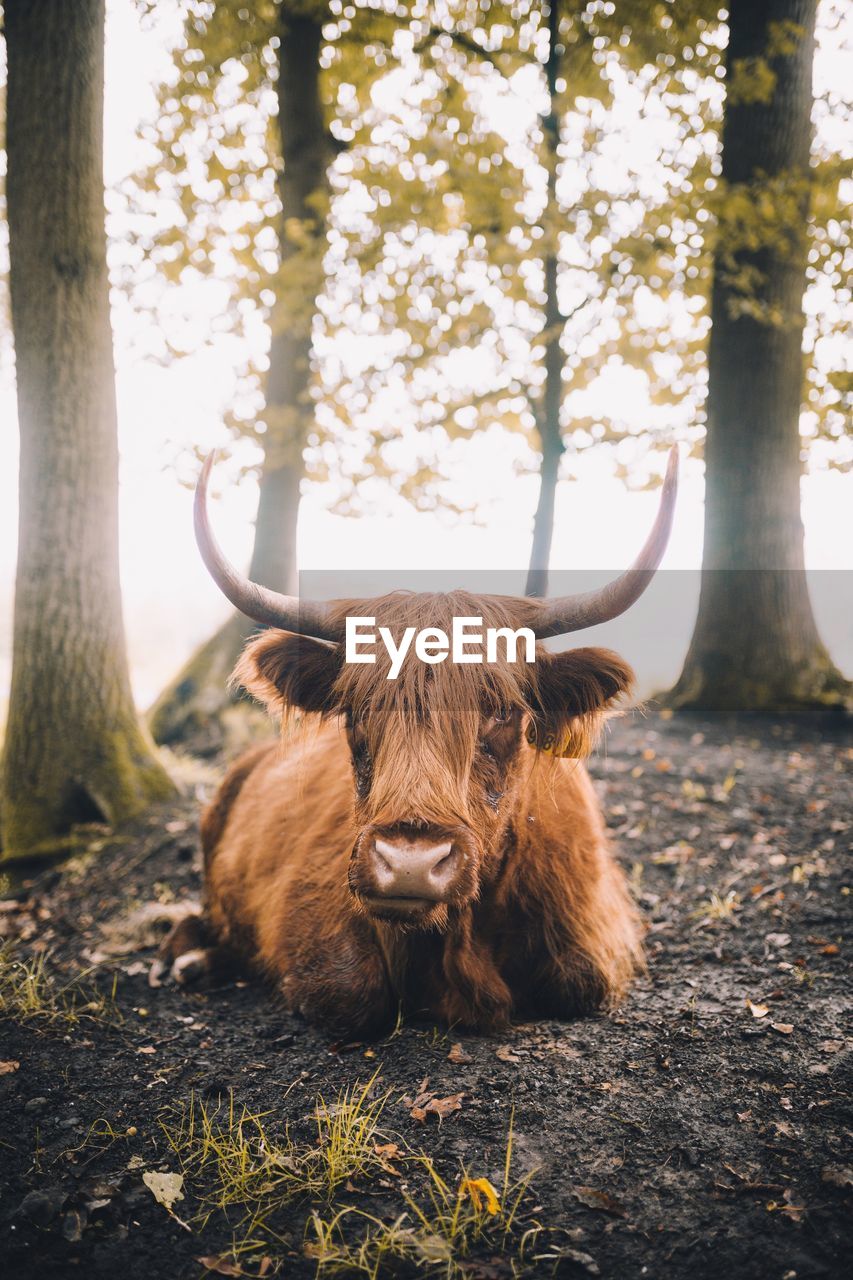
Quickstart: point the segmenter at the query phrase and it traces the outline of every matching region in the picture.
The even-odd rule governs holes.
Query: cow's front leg
[[[218,944],[203,914],[192,913],[177,922],[162,943],[149,973],[149,981],[152,986],[160,986],[165,977],[171,977],[177,984],[187,986],[207,985],[230,978],[239,968],[233,953]]]
[[[393,988],[381,949],[371,928],[357,918],[342,921],[332,934],[317,939],[286,960],[279,976],[279,984],[289,1008],[338,1038],[352,1039],[379,1035],[393,1026],[398,1014],[399,1001]]]

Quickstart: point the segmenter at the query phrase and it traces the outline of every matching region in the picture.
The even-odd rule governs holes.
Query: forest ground
[[[404,1025],[378,1043],[337,1045],[281,1009],[261,982],[234,982],[204,994],[148,983],[157,916],[200,891],[196,794],[118,833],[89,832],[89,849],[61,871],[43,872],[1,903],[7,950],[0,990],[0,1260],[17,1280],[79,1275],[166,1280],[203,1275],[444,1275],[496,1280],[512,1274],[668,1278],[840,1277],[851,1260],[850,1039],[845,1039],[845,995],[849,996],[853,745],[849,735],[768,722],[726,727],[655,716],[617,721],[592,765],[617,849],[647,920],[650,970],[614,1017],[522,1025],[496,1040],[425,1025]],[[511,1134],[509,1185],[521,1180],[518,1196],[505,1190],[505,1157]]]

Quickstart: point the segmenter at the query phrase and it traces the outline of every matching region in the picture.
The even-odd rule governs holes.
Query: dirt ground
[[[7,938],[0,1005],[0,1262],[9,1277],[120,1276],[126,1280],[221,1275],[442,1275],[487,1280],[514,1275],[794,1279],[849,1275],[853,1164],[845,996],[849,994],[853,744],[850,735],[759,723],[732,728],[639,716],[616,722],[592,766],[618,851],[647,920],[650,970],[615,1017],[521,1025],[499,1041],[408,1024],[376,1044],[335,1045],[281,1009],[261,983],[237,982],[203,994],[147,983],[156,932],[144,904],[161,903],[160,917],[199,891],[196,794],[118,834],[91,832],[90,849],[63,871],[45,871],[0,904]]]

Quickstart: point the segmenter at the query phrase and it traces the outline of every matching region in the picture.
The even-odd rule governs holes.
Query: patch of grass
[[[379,1135],[378,1123],[387,1100],[388,1092],[370,1101],[368,1096],[376,1080],[375,1073],[363,1088],[356,1086],[342,1092],[332,1104],[328,1105],[320,1095],[315,1114],[317,1129],[317,1146],[312,1150],[309,1164],[313,1163],[313,1175],[315,1183],[324,1194],[330,1197],[337,1187],[354,1178],[366,1176],[382,1167],[376,1152],[376,1139]]]
[[[730,920],[741,905],[740,899],[736,891],[730,890],[722,897],[713,891],[707,900],[694,914],[694,918],[700,918],[704,920]]]
[[[319,1096],[314,1112],[316,1141],[297,1141],[287,1124],[277,1126],[271,1113],[240,1106],[231,1093],[227,1101],[211,1104],[196,1095],[161,1118],[162,1131],[200,1205],[192,1225],[201,1231],[214,1213],[224,1213],[233,1234],[227,1256],[239,1266],[286,1245],[277,1215],[296,1199],[332,1202],[342,1186],[352,1192],[352,1182],[387,1173],[387,1162],[382,1159],[379,1123],[388,1095],[370,1097],[377,1077],[341,1092],[332,1103]],[[445,1179],[425,1152],[395,1153],[395,1162],[404,1162],[408,1178],[421,1184],[419,1193],[400,1189],[400,1210],[390,1223],[352,1204],[325,1212],[314,1206],[305,1227],[304,1253],[316,1262],[316,1276],[351,1275],[373,1279],[400,1272],[461,1280],[472,1256],[500,1254],[512,1264],[513,1274],[522,1275],[559,1256],[559,1251],[543,1252],[537,1246],[549,1233],[537,1222],[521,1222],[521,1208],[532,1175],[512,1177],[513,1127],[511,1119],[500,1188],[463,1166],[456,1182]]]
[[[317,1261],[317,1275],[352,1275],[374,1280],[407,1264],[423,1274],[453,1280],[466,1274],[466,1262],[478,1248],[500,1253],[518,1276],[553,1255],[533,1252],[543,1229],[537,1222],[522,1232],[518,1213],[533,1174],[512,1180],[513,1125],[511,1119],[505,1155],[502,1187],[496,1189],[486,1177],[476,1177],[464,1165],[455,1186],[445,1180],[425,1152],[412,1157],[411,1164],[419,1165],[427,1175],[426,1191],[419,1198],[405,1193],[406,1211],[389,1223],[355,1208],[343,1208],[327,1221],[315,1210],[307,1222],[304,1252]]]
[[[36,1021],[72,1025],[84,1018],[100,1021],[114,1022],[122,1020],[115,1002],[116,975],[110,994],[106,995],[84,984],[84,980],[93,970],[87,970],[63,984],[58,983],[48,968],[47,957],[42,953],[32,957],[20,957],[12,944],[7,944],[0,949],[0,1017],[19,1022]]]
[[[237,1104],[232,1093],[227,1103],[209,1104],[195,1095],[161,1119],[161,1127],[187,1179],[202,1186],[202,1223],[216,1210],[243,1209],[240,1225],[244,1230],[240,1248],[254,1246],[258,1231],[269,1226],[269,1218],[287,1203],[300,1197],[331,1198],[338,1186],[383,1168],[377,1152],[378,1124],[388,1094],[370,1099],[375,1075],[363,1087],[355,1086],[340,1093],[331,1104],[318,1097],[315,1113],[317,1135],[315,1143],[296,1141],[287,1126],[277,1133],[270,1119],[272,1112],[258,1112]]]

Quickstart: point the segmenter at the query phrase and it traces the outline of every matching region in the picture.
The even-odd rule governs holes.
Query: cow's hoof
[[[186,986],[193,985],[205,979],[210,975],[211,967],[211,952],[209,948],[197,948],[182,954],[175,959],[171,968],[171,976],[178,985]]]

